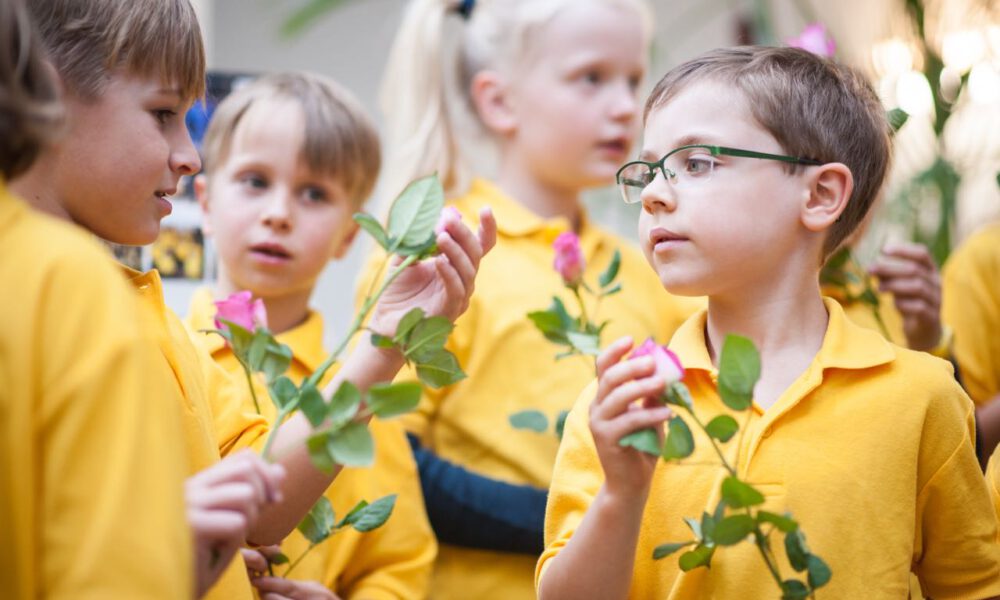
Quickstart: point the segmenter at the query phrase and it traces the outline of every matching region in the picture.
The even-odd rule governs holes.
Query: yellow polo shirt
[[[119,277],[108,253],[79,229],[35,212],[8,194],[0,178],[0,329],[0,578],[0,597],[16,599],[189,599],[193,588],[191,536],[185,518],[182,487],[187,465],[175,448],[181,436],[176,412],[154,367],[157,347],[140,326],[139,304]]]
[[[338,517],[342,517],[362,499],[370,501],[391,494],[398,494],[393,514],[380,529],[363,534],[349,528],[340,531],[311,551],[292,573],[292,579],[320,581],[345,600],[421,599],[426,597],[436,549],[436,542],[426,515],[416,465],[402,427],[396,420],[384,421],[376,418],[369,423],[376,447],[375,463],[371,468],[344,468],[326,493]],[[311,310],[306,321],[292,329],[275,337],[293,350],[293,361],[286,374],[298,384],[321,365],[328,354],[323,347],[323,323],[321,315]],[[186,323],[193,330],[214,328],[215,307],[210,289],[202,288],[194,294]],[[245,377],[238,361],[219,335],[196,333],[197,339],[225,370],[237,377]],[[283,552],[293,560],[303,553],[310,543],[296,529],[282,544]],[[265,418],[271,423],[276,417],[276,411],[261,385],[259,398]],[[326,373],[328,380],[336,366]]]
[[[126,277],[139,294],[151,317],[147,321],[150,328],[161,342],[157,368],[170,379],[169,392],[181,410],[188,473],[193,474],[219,461],[220,457],[242,448],[254,446],[266,436],[267,424],[253,409],[245,382],[232,377],[214,362],[202,346],[195,343],[177,315],[165,305],[161,280],[156,269],[143,273],[122,267]],[[227,600],[253,597],[242,558],[237,554],[226,571],[205,597],[210,599]]]
[[[944,319],[954,330],[954,356],[958,363],[964,386],[973,400],[979,405],[985,404],[1000,393],[1000,284],[1000,223],[986,227],[972,236],[950,256],[943,270],[943,292],[942,311]]]
[[[560,349],[545,339],[526,316],[528,312],[548,308],[554,295],[560,297],[574,314],[577,306],[554,269],[552,243],[559,234],[570,230],[570,223],[562,218],[542,220],[486,181],[478,179],[466,195],[451,202],[475,231],[481,207],[492,206],[498,225],[498,243],[480,265],[475,291],[467,312],[458,319],[448,345],[469,377],[443,390],[427,390],[418,411],[403,417],[405,427],[419,436],[423,444],[444,459],[484,475],[513,483],[548,488],[559,441],[552,431],[543,434],[511,428],[509,415],[527,409],[541,410],[553,423],[559,411],[568,410],[578,394],[593,377],[594,365],[592,357],[574,357],[555,361]],[[602,338],[605,344],[627,333],[640,341],[650,335],[663,342],[704,301],[673,297],[666,293],[641,254],[631,244],[603,230],[584,218],[579,236],[586,263],[585,279],[593,283],[606,267],[616,248],[621,251],[620,294],[603,299],[595,321],[611,320]],[[511,600],[534,598],[533,575],[535,556],[469,549],[441,544],[430,595],[437,600],[477,598]],[[382,256],[374,257],[363,273],[359,293],[363,295]],[[414,373],[404,373],[401,378],[415,379]],[[592,303],[587,310],[593,316],[596,308]]]
[[[766,495],[765,510],[792,513],[804,530],[809,547],[832,567],[832,581],[818,593],[827,598],[906,598],[912,568],[923,590],[933,598],[981,598],[1000,593],[1000,548],[997,544],[997,520],[973,450],[973,406],[953,378],[948,362],[892,345],[875,332],[850,323],[835,300],[825,300],[830,319],[823,344],[810,366],[767,411],[754,410],[743,438],[738,435],[722,448],[743,477]],[[692,539],[682,519],[713,511],[724,474],[705,435],[694,427],[696,450],[689,463],[704,461],[715,464],[680,466],[660,461],[655,471],[636,552],[630,598],[769,598],[781,595],[754,546],[750,542],[717,550],[711,568],[680,572],[676,555],[654,562],[652,552],[658,544]],[[594,394],[593,384],[578,400],[568,420],[553,479],[546,516],[546,549],[537,566],[539,580],[578,527],[604,480],[586,417]],[[716,375],[704,339],[706,312],[691,318],[675,335],[670,345],[687,370],[685,378],[702,421],[730,412],[717,396]],[[780,544],[775,542],[782,575],[793,574]]]
[[[882,333],[879,323],[871,306],[858,301],[850,301],[836,289],[823,286],[822,291],[823,295],[837,300],[842,306],[847,317],[855,323],[863,327]],[[878,313],[889,335],[888,340],[902,347],[909,347],[904,330],[902,316],[896,308],[891,294],[878,292],[879,302]],[[872,284],[877,288],[877,281]]]

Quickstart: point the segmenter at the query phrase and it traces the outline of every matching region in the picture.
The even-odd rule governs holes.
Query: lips
[[[664,228],[660,227],[656,227],[649,231],[649,240],[655,251],[667,250],[689,241],[687,237]]]
[[[273,242],[264,242],[251,246],[250,251],[260,257],[273,260],[287,260],[292,258],[291,252],[281,244]]]
[[[622,138],[616,138],[603,141],[597,145],[602,149],[611,152],[622,154],[626,153],[629,147],[628,139]]]

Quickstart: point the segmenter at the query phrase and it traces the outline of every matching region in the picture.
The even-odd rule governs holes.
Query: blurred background
[[[879,247],[888,240],[909,239],[926,242],[940,264],[954,246],[978,226],[1000,218],[1000,3],[995,0],[654,0],[656,31],[644,94],[667,69],[707,49],[745,43],[784,44],[811,23],[821,23],[836,45],[836,58],[868,73],[887,109],[901,107],[911,116],[897,134],[895,165],[884,197],[856,253],[862,263],[871,259]],[[193,0],[204,30],[212,88],[221,93],[247,76],[288,69],[307,70],[329,75],[354,92],[377,120],[381,122],[377,89],[405,0]],[[214,260],[211,243],[200,234],[198,208],[192,201],[178,200],[155,247],[121,250],[133,264],[162,269],[168,304],[184,315],[193,288],[212,280]],[[353,311],[353,281],[370,246],[359,242],[346,259],[329,265],[319,284],[313,305],[326,317],[328,346],[346,326]],[[621,204],[612,190],[599,190],[586,200],[595,220],[634,239],[637,208]],[[387,202],[377,189],[368,209],[374,211]]]

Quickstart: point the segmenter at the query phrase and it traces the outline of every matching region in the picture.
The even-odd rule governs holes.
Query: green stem
[[[262,457],[270,462],[274,462],[269,459],[271,447],[275,440],[277,431],[280,425],[290,413],[290,410],[279,410],[279,411],[274,423],[269,432],[262,453]]]
[[[307,549],[298,557],[293,561],[282,575],[283,578],[287,578],[291,572],[300,562],[317,544],[311,543],[310,544]]]
[[[736,471],[728,462],[715,439],[708,435],[706,425],[699,419],[692,409],[685,406],[685,410],[688,412],[699,427],[705,433],[714,449],[719,457],[725,469],[734,477],[736,476]]]
[[[586,308],[582,297],[579,291],[578,286],[573,286],[569,289],[571,289],[579,304],[581,312],[581,323],[586,330],[586,325],[590,323],[587,314]]]
[[[255,408],[257,414],[262,416],[262,413],[258,399],[252,379],[251,371],[247,365],[240,361],[241,366],[242,366]]]
[[[765,546],[764,537],[758,525],[754,530],[755,544],[760,552],[768,569],[772,576],[778,584],[779,590],[782,589],[782,579],[774,563]],[[748,507],[747,514],[753,518],[753,516]]]

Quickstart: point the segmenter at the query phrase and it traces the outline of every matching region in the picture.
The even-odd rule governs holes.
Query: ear
[[[813,172],[809,174],[807,191],[808,195],[802,207],[801,215],[802,223],[808,230],[820,232],[826,230],[835,223],[846,208],[853,189],[853,177],[849,168],[841,163],[829,163],[812,168]]]
[[[201,226],[202,230],[205,235],[211,235],[211,220],[208,218],[210,213],[208,198],[208,182],[207,177],[203,174],[199,174],[194,177],[193,182],[193,189],[195,197],[202,211],[202,222]]]
[[[517,126],[516,114],[511,103],[511,88],[507,81],[497,71],[489,70],[482,70],[475,75],[470,86],[470,92],[473,105],[480,119],[489,130],[500,135],[510,134],[516,130]]]
[[[360,229],[359,224],[352,219],[351,222],[351,228],[347,234],[337,247],[334,248],[330,257],[331,260],[339,260],[343,258],[350,249]]]

